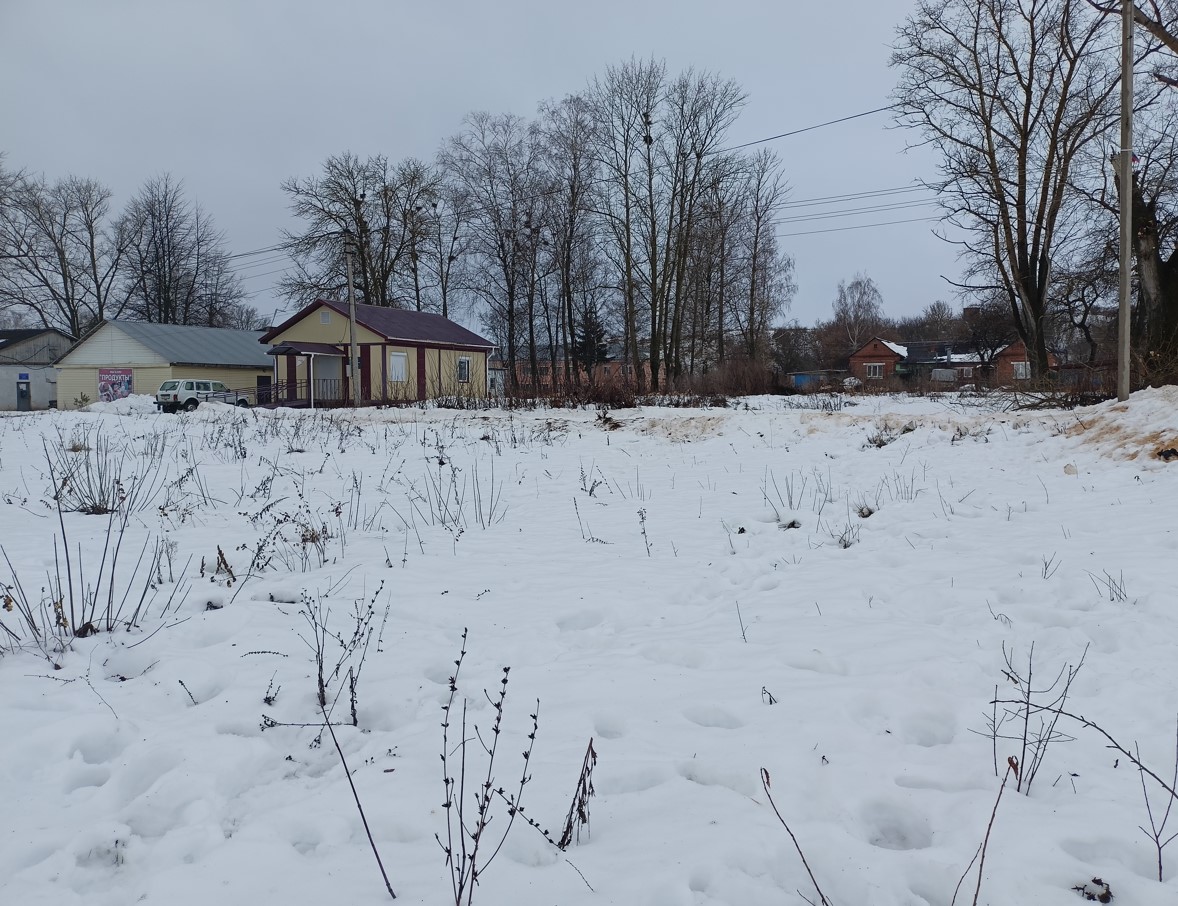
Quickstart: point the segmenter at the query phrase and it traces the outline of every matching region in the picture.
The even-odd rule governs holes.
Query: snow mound
[[[137,415],[148,414],[158,411],[155,405],[155,399],[152,395],[140,394],[132,394],[127,397],[108,402],[95,402],[88,405],[80,411],[95,413],[121,415]]]
[[[1165,451],[1178,450],[1178,387],[1169,386],[1143,390],[1133,394],[1127,402],[1112,401],[1076,410],[1073,421],[1065,432],[1110,458],[1131,461],[1178,458],[1178,453],[1162,457]]]

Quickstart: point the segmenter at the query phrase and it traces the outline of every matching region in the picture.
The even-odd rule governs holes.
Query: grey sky
[[[217,221],[234,253],[270,246],[289,221],[279,183],[286,176],[315,174],[326,156],[343,151],[431,159],[441,140],[459,130],[464,114],[477,109],[533,115],[539,100],[578,91],[594,75],[629,56],[664,58],[673,73],[690,66],[716,71],[741,83],[749,100],[730,137],[735,145],[883,106],[895,80],[887,64],[894,27],[910,10],[910,0],[846,0],[835,7],[792,0],[596,0],[592,2],[351,0],[333,3],[304,0],[0,0],[0,145],[9,166],[43,172],[52,179],[71,173],[95,177],[110,186],[120,208],[147,177],[169,170]],[[829,314],[838,281],[863,270],[877,280],[889,315],[914,313],[936,298],[953,298],[942,276],[960,273],[953,247],[933,237],[930,221],[798,236],[783,236],[783,245],[796,259],[799,290],[790,315],[808,324]],[[924,151],[901,152],[913,136],[894,129],[885,113],[771,142],[785,162],[794,201],[900,187],[934,176],[934,160]],[[781,224],[782,235],[936,215],[932,206]],[[239,263],[254,304],[269,314],[279,302],[273,293],[275,263]],[[790,210],[789,217],[930,197],[918,193]]]

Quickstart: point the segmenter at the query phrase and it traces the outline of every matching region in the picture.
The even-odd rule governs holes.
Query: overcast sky
[[[692,65],[735,79],[748,94],[747,106],[729,136],[735,145],[888,105],[895,75],[887,65],[894,28],[910,11],[912,0],[845,0],[837,5],[786,0],[594,0],[586,3],[474,0],[317,0],[0,0],[0,147],[10,168],[26,168],[56,178],[72,173],[97,178],[113,189],[117,208],[151,175],[170,171],[214,218],[235,254],[272,245],[289,221],[280,180],[317,173],[327,155],[344,152],[430,159],[443,139],[459,130],[464,115],[475,110],[533,115],[540,100],[579,91],[592,76],[631,56],[664,58],[672,74]],[[956,278],[960,270],[953,247],[934,237],[929,220],[854,230],[843,227],[935,216],[936,207],[924,206],[781,224],[782,244],[795,257],[798,292],[789,315],[806,324],[828,315],[838,282],[862,270],[876,280],[890,315],[913,314],[937,298],[954,299],[942,275]],[[784,162],[794,201],[904,187],[934,176],[935,160],[925,151],[903,151],[916,136],[896,130],[885,112],[773,141]],[[282,303],[273,292],[276,265],[240,260],[240,272],[257,308],[268,314]],[[801,207],[786,212],[791,217],[930,198],[924,191],[878,199]]]

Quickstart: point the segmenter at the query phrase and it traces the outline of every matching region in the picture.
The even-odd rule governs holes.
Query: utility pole
[[[1133,198],[1132,145],[1133,79],[1133,20],[1135,4],[1132,0],[1122,0],[1122,48],[1119,181],[1120,247],[1119,284],[1117,397],[1121,402],[1129,398],[1130,376],[1130,306],[1132,263],[1132,210]]]
[[[352,260],[355,253],[355,236],[350,230],[344,230],[344,241],[348,291],[349,333],[349,377],[352,394],[353,407],[359,408],[361,404],[360,372],[357,339],[356,309],[353,282],[353,267]]]

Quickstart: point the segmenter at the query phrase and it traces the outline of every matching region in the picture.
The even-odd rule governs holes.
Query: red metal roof
[[[416,344],[465,347],[476,349],[493,349],[495,344],[450,320],[431,313],[356,304],[356,322],[389,341],[404,341]],[[323,305],[347,317],[348,309],[346,303],[321,299],[313,302],[284,322],[263,334],[260,342],[269,343],[278,335]]]

